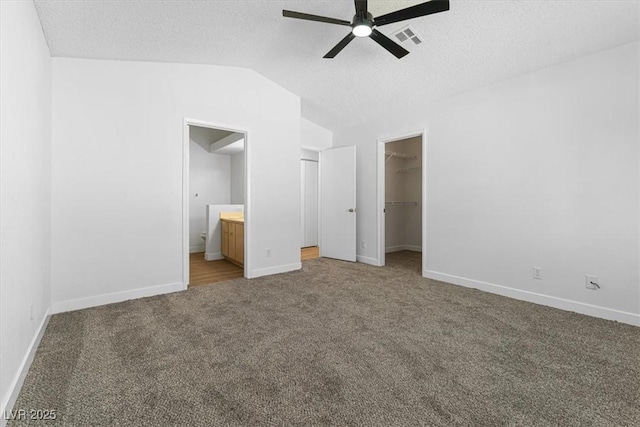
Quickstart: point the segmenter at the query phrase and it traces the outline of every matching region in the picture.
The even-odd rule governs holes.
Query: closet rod
[[[417,159],[417,156],[410,156],[406,154],[398,152],[390,151],[385,151],[385,155],[390,156],[390,158],[395,157],[395,158],[410,159]]]
[[[397,206],[414,206],[414,207],[418,205],[417,201],[386,201],[385,203],[386,205]]]

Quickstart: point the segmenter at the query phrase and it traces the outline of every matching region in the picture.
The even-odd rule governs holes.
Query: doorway
[[[396,265],[400,264],[417,271],[422,275],[426,265],[426,205],[426,131],[379,141],[378,152],[378,266],[385,266],[388,258]]]
[[[249,211],[247,177],[247,132],[227,128],[211,123],[188,119],[184,119],[183,149],[183,284],[190,286],[209,284],[247,276],[249,262],[247,248]]]
[[[301,149],[301,156],[301,246],[301,260],[304,261],[311,259],[318,258],[320,253],[319,246],[319,161],[320,157],[319,152],[305,149]]]
[[[302,184],[302,218],[301,259],[305,260],[318,257],[323,257],[355,262],[357,257],[356,252],[356,146],[344,146],[324,150],[320,152],[302,148],[301,180]],[[317,246],[310,246],[317,239]],[[311,160],[310,164],[304,161]]]

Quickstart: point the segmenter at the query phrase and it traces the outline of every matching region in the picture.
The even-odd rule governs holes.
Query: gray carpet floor
[[[251,280],[240,279],[175,293],[52,316],[14,409],[56,409],[56,422],[31,422],[35,425],[202,426],[304,425],[373,426],[443,425],[620,426],[640,425],[640,328],[566,312],[421,278],[419,254],[389,254],[386,268],[322,259],[305,261],[302,271]],[[10,426],[29,424],[11,421]]]

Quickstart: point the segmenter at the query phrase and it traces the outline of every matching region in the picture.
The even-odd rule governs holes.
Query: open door
[[[348,146],[323,151],[320,165],[321,171],[320,175],[321,185],[321,239],[320,256],[355,262],[356,258],[356,146]]]

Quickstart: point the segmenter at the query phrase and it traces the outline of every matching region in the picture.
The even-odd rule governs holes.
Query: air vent
[[[413,44],[417,45],[421,44],[423,41],[421,38],[411,26],[407,26],[392,35],[401,43],[407,42],[409,39]]]

